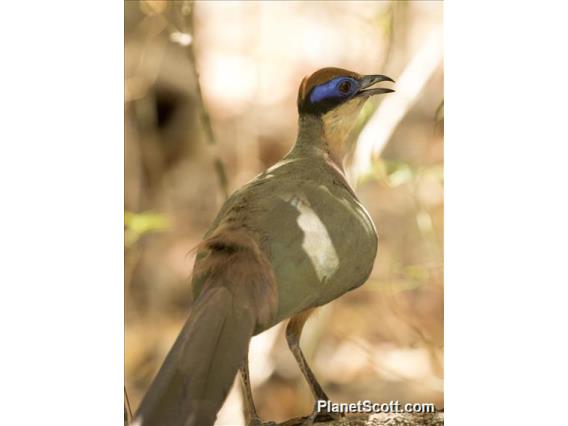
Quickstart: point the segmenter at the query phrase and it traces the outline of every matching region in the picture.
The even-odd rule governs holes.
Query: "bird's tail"
[[[248,350],[249,342],[255,330],[260,326],[271,324],[275,314],[277,294],[272,268],[254,240],[245,231],[224,229],[202,243],[194,271],[195,277],[204,284],[193,306],[191,314],[141,403],[134,420],[136,425],[153,426],[204,426],[213,424]]]

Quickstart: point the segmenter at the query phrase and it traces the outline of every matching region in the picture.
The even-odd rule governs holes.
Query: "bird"
[[[223,205],[197,248],[192,277],[193,304],[189,316],[170,351],[142,400],[134,418],[136,426],[212,426],[238,372],[241,376],[248,424],[252,426],[267,425],[258,416],[252,396],[248,371],[248,351],[250,338],[286,320],[286,341],[302,373],[309,385],[315,401],[313,412],[304,418],[307,426],[323,416],[338,417],[317,408],[317,401],[329,400],[308,364],[299,344],[304,325],[314,310],[363,285],[372,271],[378,247],[378,237],[374,223],[348,182],[343,163],[352,147],[348,137],[365,102],[372,96],[394,92],[392,88],[372,87],[382,81],[395,81],[381,74],[365,75],[337,67],[326,67],[303,78],[298,89],[298,136],[292,149],[278,162],[231,195]]]

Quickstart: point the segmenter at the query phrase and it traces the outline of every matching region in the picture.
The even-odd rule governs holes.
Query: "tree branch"
[[[341,419],[314,423],[314,426],[393,426],[444,426],[444,412],[438,412],[436,413],[421,414],[409,413],[388,413],[366,414],[359,414],[347,415]],[[279,426],[299,426],[305,421],[307,417],[298,417],[276,425]]]
[[[197,104],[199,109],[200,117],[205,133],[207,141],[209,145],[218,145],[217,140],[214,134],[210,117],[203,98],[195,54],[194,45],[194,27],[193,23],[194,13],[194,1],[190,0],[186,0],[181,6],[181,12],[185,33],[190,36],[189,42],[186,46],[187,55],[190,61],[195,85]],[[227,198],[229,194],[228,184],[228,180],[224,165],[218,154],[214,160],[214,165],[215,169],[223,195]]]

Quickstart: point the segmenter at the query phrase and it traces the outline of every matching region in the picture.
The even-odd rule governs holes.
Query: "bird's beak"
[[[384,75],[368,75],[363,77],[360,81],[361,86],[359,91],[357,92],[357,96],[364,96],[368,97],[374,95],[389,93],[394,92],[394,89],[384,88],[368,88],[375,84],[384,81],[389,81],[394,83],[394,80]]]

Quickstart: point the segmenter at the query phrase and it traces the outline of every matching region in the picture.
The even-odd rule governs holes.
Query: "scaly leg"
[[[259,417],[257,413],[252,394],[250,382],[248,363],[248,354],[244,358],[243,364],[240,370],[242,390],[243,392],[245,408],[245,418],[247,425],[252,426],[274,426],[277,425],[273,422],[269,422],[263,423]]]
[[[311,425],[318,416],[330,417],[337,420],[341,415],[323,410],[317,411],[318,400],[329,401],[329,397],[325,393],[308,365],[299,345],[300,338],[305,322],[314,310],[307,310],[291,318],[286,329],[286,336],[289,347],[295,358],[297,363],[310,387],[315,400],[314,410],[307,419],[305,425]]]

